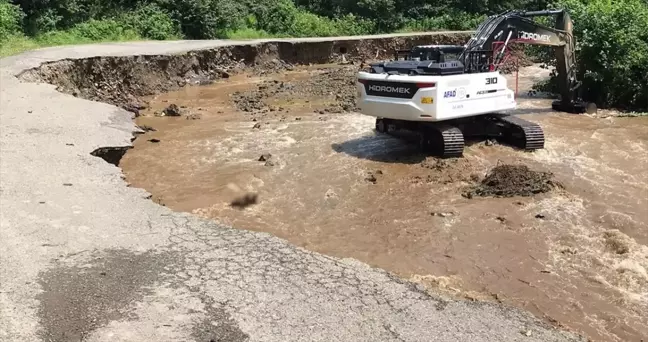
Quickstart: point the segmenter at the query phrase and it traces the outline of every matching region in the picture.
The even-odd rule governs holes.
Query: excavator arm
[[[579,93],[580,83],[577,79],[576,70],[575,41],[572,33],[573,23],[568,13],[563,10],[547,10],[543,11],[511,11],[489,17],[478,27],[476,33],[468,42],[459,58],[463,62],[467,72],[483,72],[500,62],[508,45],[514,43],[519,43],[535,45],[552,46],[555,55],[561,101],[555,101],[552,107],[556,110],[577,113],[586,111],[586,106],[580,99]],[[549,27],[536,22],[531,18],[541,16],[551,16],[555,17],[554,27]],[[496,44],[500,45],[501,49],[492,59],[492,63],[485,63],[485,57],[494,50]]]

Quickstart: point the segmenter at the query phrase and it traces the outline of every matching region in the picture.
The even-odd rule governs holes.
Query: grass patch
[[[89,44],[94,43],[135,41],[143,39],[137,35],[129,35],[109,37],[101,39],[93,39],[86,37],[78,36],[66,31],[55,31],[34,38],[23,36],[12,36],[0,43],[0,57],[5,57],[22,53],[23,52],[40,48],[56,46]]]

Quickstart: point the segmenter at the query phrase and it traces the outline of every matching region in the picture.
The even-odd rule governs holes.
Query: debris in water
[[[463,194],[464,197],[471,198],[475,196],[489,197],[487,196],[500,197],[529,196],[541,193],[546,193],[557,187],[563,188],[561,184],[552,180],[553,174],[549,172],[544,172],[532,171],[525,165],[513,165],[505,164],[497,166],[491,170],[481,182],[480,184]]]
[[[150,139],[147,141],[154,143],[159,143],[161,140],[154,138]]]
[[[544,219],[545,217],[546,216],[542,214],[539,214],[535,215],[535,218],[540,219]]]
[[[454,216],[456,214],[453,212],[433,212],[432,211],[431,216],[446,217]]]
[[[202,114],[196,113],[194,113],[187,116],[186,117],[187,120],[198,120],[202,118]]]
[[[259,158],[258,161],[268,161],[272,156],[271,154],[267,153],[266,154],[262,154]]]
[[[261,124],[257,122],[253,127],[253,129],[259,129],[261,128]]]
[[[450,160],[440,159],[432,157],[429,157],[422,161],[420,165],[424,168],[430,169],[436,171],[442,171],[442,170],[450,168],[452,166],[456,165],[457,161],[458,160]]]
[[[606,246],[613,252],[617,254],[625,254],[630,252],[630,247],[632,243],[631,238],[618,230],[615,229],[604,232],[604,238]]]
[[[163,113],[167,116],[181,116],[181,110],[176,104],[172,104],[163,110]]]
[[[156,129],[150,126],[146,125],[139,125],[138,127],[142,130],[146,132],[148,132],[153,131],[153,132],[157,131]]]
[[[243,209],[251,205],[257,204],[258,202],[258,195],[254,193],[249,193],[242,196],[240,197],[235,199],[231,202],[231,206],[239,209]]]
[[[365,180],[374,184],[378,183],[377,182],[377,179],[375,175],[381,175],[384,173],[380,170],[378,170],[374,172],[368,172],[367,176],[365,179]]]
[[[378,183],[377,182],[377,178],[374,175],[370,173],[365,179],[365,180],[374,184]]]

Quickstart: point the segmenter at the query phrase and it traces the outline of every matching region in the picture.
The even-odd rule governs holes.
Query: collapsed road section
[[[526,313],[497,304],[462,301],[430,295],[418,286],[351,259],[340,259],[305,251],[271,235],[229,228],[216,222],[172,211],[151,201],[144,190],[128,187],[117,166],[137,129],[131,119],[143,105],[137,97],[230,75],[239,64],[256,64],[264,58],[317,63],[328,59],[332,53],[346,53],[349,57],[384,53],[380,49],[414,41],[434,43],[442,37],[463,40],[460,34],[419,35],[342,40],[327,39],[277,43],[257,42],[189,42],[110,44],[46,49],[0,60],[1,143],[0,160],[1,232],[0,245],[0,341],[359,341],[582,341],[578,336],[549,327]],[[25,81],[45,81],[54,85]]]

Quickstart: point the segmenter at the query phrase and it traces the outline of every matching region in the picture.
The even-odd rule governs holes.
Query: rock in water
[[[167,116],[180,116],[182,115],[181,110],[176,104],[172,104],[163,110],[163,113]]]
[[[239,209],[243,209],[251,205],[257,204],[258,202],[258,195],[254,193],[249,193],[241,197],[235,199],[231,202],[231,206]]]

